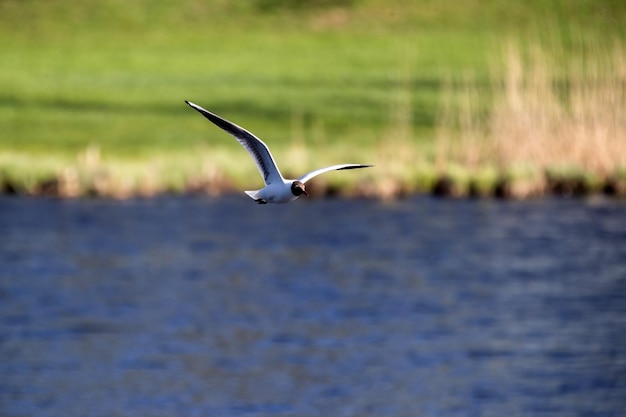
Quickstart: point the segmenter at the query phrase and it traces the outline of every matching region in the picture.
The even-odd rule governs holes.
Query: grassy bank
[[[2,0],[0,8],[0,182],[5,190],[23,193],[100,194],[120,196],[189,190],[219,191],[256,187],[261,181],[247,154],[230,138],[186,107],[182,100],[192,100],[252,130],[269,143],[285,174],[295,174],[327,163],[354,162],[375,163],[382,176],[367,172],[321,176],[317,189],[389,197],[410,192],[431,190],[447,178],[463,193],[471,188],[468,184],[516,179],[535,155],[510,156],[498,142],[510,116],[502,108],[513,66],[498,62],[504,39],[516,41],[531,34],[545,55],[551,55],[553,39],[558,39],[558,51],[567,62],[575,62],[583,50],[585,67],[602,58],[587,54],[599,45],[617,42],[616,50],[622,50],[626,9],[620,2],[553,1],[537,0],[513,7],[507,1],[470,2],[461,8],[453,1],[432,2],[358,0],[338,2],[254,1],[237,4],[221,1],[138,1],[130,5],[108,0],[88,5],[80,1]],[[557,89],[555,100],[563,100],[563,126],[587,118],[569,110],[572,92]],[[548,160],[527,169],[533,176],[571,171],[569,165]],[[572,84],[574,63],[547,78],[547,84]],[[525,46],[520,44],[520,63],[526,78],[536,65],[522,56]],[[603,79],[613,68],[603,64],[596,70]],[[575,168],[595,173],[596,168],[586,165]],[[540,135],[542,141],[549,141],[550,128]],[[620,172],[623,161],[616,161],[614,172]],[[471,110],[457,105],[470,100]],[[524,130],[512,136],[518,144]],[[597,84],[585,82],[585,92]],[[620,132],[613,142],[624,142]],[[604,171],[600,178],[615,176]],[[606,120],[594,122],[601,128]]]

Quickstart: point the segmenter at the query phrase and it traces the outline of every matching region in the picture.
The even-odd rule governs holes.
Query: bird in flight
[[[342,164],[330,166],[312,171],[295,180],[283,178],[273,158],[267,145],[253,134],[241,127],[220,117],[189,101],[184,101],[191,107],[199,112],[217,126],[233,136],[249,153],[253,158],[264,180],[265,187],[261,189],[252,191],[245,191],[246,194],[260,204],[273,203],[288,203],[303,195],[309,196],[304,184],[316,176],[329,171],[364,168],[374,166],[366,164]]]

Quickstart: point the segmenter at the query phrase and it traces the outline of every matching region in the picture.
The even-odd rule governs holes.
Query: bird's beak
[[[304,194],[308,197],[309,197],[309,193],[304,189],[302,190]]]

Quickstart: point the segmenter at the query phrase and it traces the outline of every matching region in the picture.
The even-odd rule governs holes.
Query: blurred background
[[[608,196],[626,196],[626,4],[612,0],[452,1],[308,0],[164,0],[148,1],[0,0],[0,293],[0,416],[537,416],[621,416],[626,408],[626,207],[623,199]],[[240,190],[258,188],[262,181],[247,152],[230,137],[184,104],[188,99],[252,131],[269,144],[285,175],[295,176],[321,166],[347,162],[372,163],[376,168],[326,174],[310,185],[316,195],[347,197],[302,199],[285,206],[256,206]],[[480,198],[436,199],[424,193]]]
[[[217,192],[241,188],[256,171],[237,144],[183,105],[187,99],[242,125],[268,142],[286,174],[317,167],[316,161],[375,163],[387,172],[384,179],[365,171],[349,178],[334,176],[320,179],[337,191],[388,198],[414,191],[430,191],[443,176],[454,182],[456,194],[491,194],[504,181],[507,194],[523,196],[541,194],[567,178],[584,191],[600,191],[608,185],[612,193],[626,193],[625,174],[624,55],[626,7],[616,0],[586,1],[535,0],[513,5],[506,1],[472,1],[461,6],[452,1],[299,0],[195,1],[136,1],[132,5],[113,0],[101,0],[89,5],[78,1],[6,0],[0,1],[0,89],[3,93],[0,102],[0,180],[6,192],[72,195],[94,194],[120,196],[190,190]]]

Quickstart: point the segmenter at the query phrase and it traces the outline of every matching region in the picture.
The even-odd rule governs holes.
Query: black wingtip
[[[375,165],[369,164],[357,164],[355,165],[348,166],[346,167],[340,168],[337,170],[345,170],[358,169],[363,168],[372,167]]]

